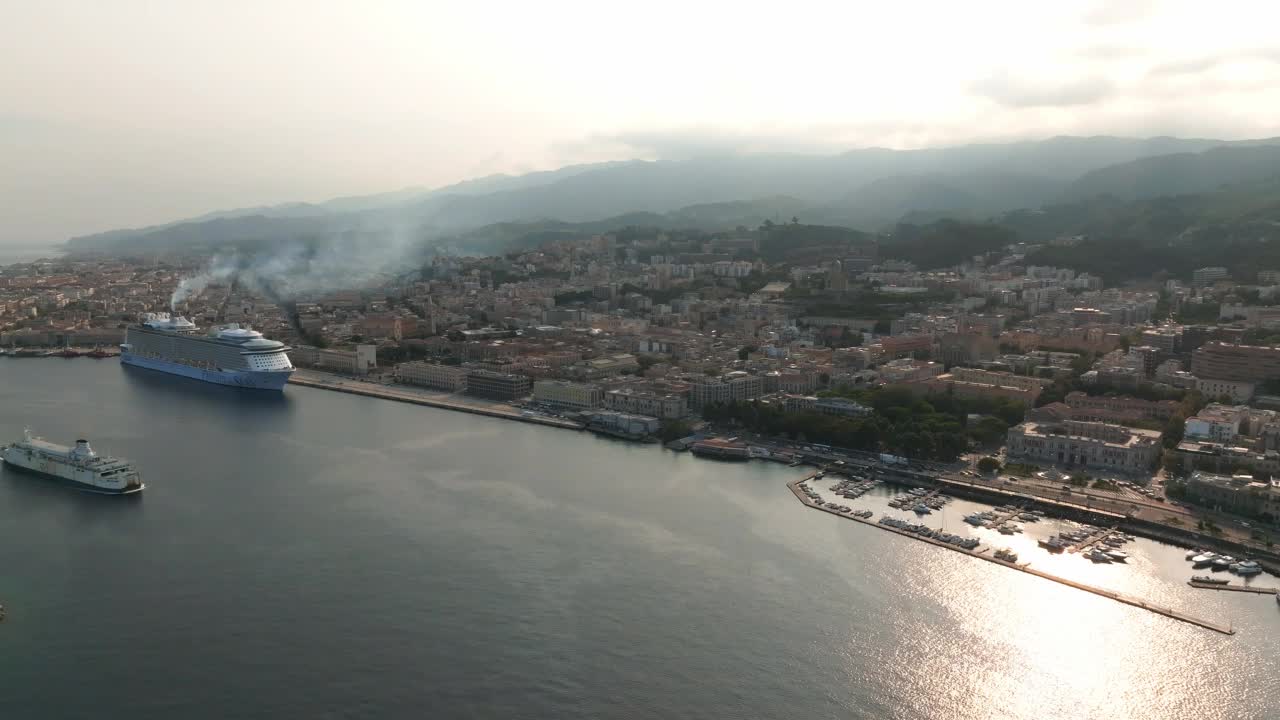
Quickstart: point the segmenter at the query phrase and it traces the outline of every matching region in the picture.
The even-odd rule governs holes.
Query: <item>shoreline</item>
[[[967,483],[938,474],[911,472],[900,478],[893,467],[855,465],[887,482],[902,485],[931,485],[956,496],[997,504],[1013,501],[1037,505],[1059,517],[1120,525],[1126,532],[1185,548],[1211,548],[1258,557],[1267,572],[1280,577],[1280,562],[1265,552],[1222,538],[1208,537],[1188,529],[1182,529],[1061,499],[1021,493],[1009,488],[999,488]],[[415,386],[385,385],[343,375],[307,369],[300,369],[290,377],[290,384],[463,412],[577,431],[590,430],[584,423],[538,415],[529,415],[498,401],[489,401],[438,391],[423,390]],[[749,457],[742,460],[760,460],[789,464],[803,464],[819,467],[829,466],[813,459],[787,458],[772,455],[765,457]],[[627,442],[647,443],[610,434],[609,436]]]
[[[577,422],[538,415],[527,415],[513,408],[480,404],[483,400],[464,400],[450,393],[442,393],[437,397],[425,394],[421,389],[398,390],[396,386],[388,386],[343,376],[308,370],[300,370],[293,373],[289,380],[289,384],[444,409],[459,411],[502,419],[518,421],[570,430],[583,430],[585,426]],[[309,375],[323,375],[318,378]]]

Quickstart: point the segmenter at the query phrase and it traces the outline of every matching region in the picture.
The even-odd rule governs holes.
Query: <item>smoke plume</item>
[[[196,274],[181,280],[171,297],[171,308],[200,296],[210,285],[234,283],[281,306],[298,332],[295,303],[301,297],[342,289],[368,287],[375,282],[420,266],[423,260],[424,247],[412,240],[409,232],[354,233],[272,246],[257,250],[237,250],[217,254]]]

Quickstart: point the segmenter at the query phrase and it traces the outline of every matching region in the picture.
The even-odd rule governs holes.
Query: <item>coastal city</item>
[[[577,2],[0,2],[0,97],[0,680],[0,720],[221,720],[461,718],[516,720],[993,720],[1275,720],[1280,718],[1280,157],[1280,3],[1093,0],[1075,3],[673,3],[671,7]]]
[[[1280,410],[1280,304],[1280,269],[1235,279],[1222,267],[1199,268],[1189,278],[1108,288],[1098,276],[1026,261],[1039,247],[1020,242],[927,272],[895,256],[892,242],[847,237],[797,222],[717,233],[622,229],[485,257],[432,255],[416,267],[396,268],[360,285],[274,299],[252,283],[201,281],[199,293],[177,293],[182,283],[202,274],[216,259],[167,253],[150,258],[74,254],[7,266],[0,275],[0,348],[13,362],[26,358],[115,358],[130,325],[148,317],[185,317],[200,328],[249,327],[287,345],[296,383],[605,434],[724,460],[765,459],[825,466],[867,458],[879,466],[1020,498],[1112,513],[1192,544],[1215,543],[1275,564],[1272,533],[1280,513]]]

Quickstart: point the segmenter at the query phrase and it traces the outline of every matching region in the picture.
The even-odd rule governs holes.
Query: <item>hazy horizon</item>
[[[1230,1],[1215,5],[1211,19],[1193,2],[1097,2],[1075,7],[1042,7],[1001,0],[976,6],[846,7],[801,1],[780,12],[725,3],[658,3],[639,15],[583,2],[556,2],[500,9],[448,4],[275,2],[265,6],[188,2],[99,4],[73,0],[35,4],[0,0],[6,72],[0,73],[0,143],[7,159],[0,172],[0,244],[54,244],[75,235],[169,222],[213,211],[445,185],[496,173],[515,174],[601,160],[686,158],[709,154],[774,152],[831,153],[862,147],[916,148],[1080,135],[1207,137],[1228,140],[1280,136],[1280,48],[1271,36],[1280,8]]]

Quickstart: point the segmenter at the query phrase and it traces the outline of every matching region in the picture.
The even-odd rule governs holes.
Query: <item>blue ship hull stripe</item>
[[[282,391],[293,370],[272,372],[252,371],[233,371],[209,370],[158,359],[142,357],[125,352],[121,356],[121,363],[217,384],[243,388],[276,391]]]

